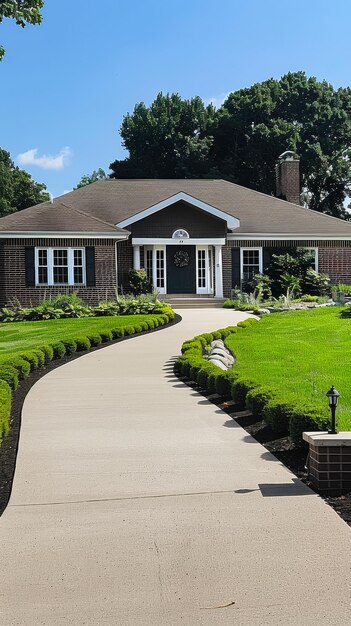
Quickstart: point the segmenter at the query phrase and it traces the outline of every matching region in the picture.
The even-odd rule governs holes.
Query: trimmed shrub
[[[146,321],[141,321],[143,322],[139,322],[141,323],[139,324],[142,329],[142,332],[148,330],[148,325]]]
[[[124,328],[117,328],[119,327],[112,329],[112,336],[113,340],[119,339],[120,338],[124,336]],[[145,323],[144,321],[143,323]]]
[[[77,352],[90,350],[91,346],[91,343],[88,337],[77,337],[79,338],[75,338],[76,348],[76,350]]]
[[[10,365],[13,367],[15,367],[18,372],[20,378],[23,379],[28,377],[30,373],[31,369],[30,363],[26,360],[19,356],[14,356],[9,363],[5,362],[4,365]]]
[[[10,365],[2,364],[0,367],[0,379],[3,380],[14,390],[18,389],[19,379],[19,372],[14,366]]]
[[[263,416],[263,412],[264,408],[272,398],[272,392],[268,389],[262,386],[257,386],[252,389],[247,393],[246,400],[246,406],[252,413],[255,417],[259,417]]]
[[[208,367],[204,366],[198,371],[197,378],[197,383],[200,388],[206,390],[208,389],[207,383],[208,377],[210,373],[210,369]]]
[[[76,352],[77,348],[77,346],[75,340],[71,339],[67,339],[69,340],[63,340],[62,343],[64,344],[66,351],[66,355],[70,355]]]
[[[134,327],[132,326],[126,326],[124,329],[124,336],[130,336],[134,334]]]
[[[207,388],[208,392],[212,394],[216,393],[216,388],[217,372],[212,369],[209,373],[207,377]],[[213,365],[213,368],[217,367],[215,366]]]
[[[40,349],[44,354],[46,363],[51,362],[53,359],[54,352],[52,346],[50,345],[43,345],[45,346],[41,346]]]
[[[159,321],[158,318],[154,318],[154,328],[158,328],[160,324],[159,325]]]
[[[60,359],[64,357],[66,353],[66,349],[64,344],[62,342],[58,342],[53,344],[52,345],[52,346],[54,354],[54,359]]]
[[[105,331],[100,331],[100,334],[102,343],[106,343],[107,342],[112,341],[113,335],[112,336],[112,331],[107,330]]]
[[[43,350],[41,349],[34,349],[33,352],[37,355],[38,359],[38,367],[43,367],[45,363],[45,354]]]
[[[151,318],[150,320],[147,320],[148,328],[149,330],[153,330],[155,327],[154,322]]]
[[[10,426],[10,422],[12,399],[12,394],[11,389],[8,383],[4,380],[0,380],[0,444],[4,437],[8,434]]]
[[[293,407],[287,402],[281,399],[273,398],[265,405],[263,412],[263,417],[267,424],[270,425],[273,431],[280,434],[288,434],[289,430],[289,422],[293,411]]]
[[[255,387],[255,383],[247,380],[238,378],[233,381],[231,387],[231,394],[232,398],[236,403],[243,404],[245,403],[246,396],[249,391]]]
[[[291,438],[295,445],[300,446],[304,446],[306,445],[302,438],[302,433],[305,431],[328,430],[330,427],[330,421],[327,417],[323,415],[323,410],[319,411],[316,409],[307,409],[306,407],[300,408],[294,406],[291,410],[289,424],[289,433]]]
[[[134,327],[134,333],[141,333],[143,329],[142,329],[141,325],[137,324]]]
[[[183,343],[181,350],[181,351],[183,355],[186,351],[195,349],[201,351],[202,351],[202,342],[201,344],[200,340],[190,340],[192,341],[187,341]]]
[[[39,358],[35,351],[28,351],[28,352],[21,354],[20,353],[20,357],[29,362],[32,371],[38,368],[39,366]]]
[[[93,335],[89,335],[88,338],[91,344],[91,347],[95,347],[98,346],[102,343],[102,340],[100,334],[91,334]]]
[[[217,330],[219,331],[214,331],[212,334],[213,340],[222,339],[222,335],[221,330]]]
[[[216,378],[215,384],[216,392],[219,395],[225,397],[231,397],[231,389],[233,382],[233,370],[222,371],[218,368],[220,372]]]

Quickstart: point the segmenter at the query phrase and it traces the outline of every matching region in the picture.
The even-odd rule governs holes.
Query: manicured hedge
[[[10,421],[12,400],[12,392],[10,387],[8,383],[4,380],[0,380],[0,444],[4,437],[8,434],[10,425]]]
[[[296,445],[302,445],[302,432],[307,430],[328,430],[328,420],[321,416],[319,412],[302,405],[298,406],[295,399],[283,398],[278,390],[258,385],[254,380],[254,371],[250,380],[238,375],[235,368],[224,371],[214,365],[204,358],[204,348],[210,344],[214,339],[220,338],[224,340],[243,329],[247,328],[257,321],[253,317],[238,323],[237,327],[230,327],[213,332],[197,336],[184,342],[181,349],[182,354],[176,361],[174,368],[176,374],[188,377],[195,381],[201,389],[211,393],[217,393],[224,397],[231,397],[235,402],[248,409],[257,417],[263,417],[265,421],[279,435],[289,435]]]
[[[0,444],[3,437],[7,435],[9,428],[11,411],[12,391],[17,389],[21,379],[28,377],[30,372],[43,366],[54,359],[57,360],[76,352],[87,351],[94,347],[98,346],[102,343],[139,333],[167,324],[176,317],[174,311],[169,308],[166,313],[157,315],[152,319],[139,322],[135,324],[120,328],[100,330],[98,333],[67,339],[42,346],[16,355],[0,364]]]

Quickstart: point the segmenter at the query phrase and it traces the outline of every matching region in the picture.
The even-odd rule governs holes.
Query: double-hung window
[[[318,272],[318,248],[306,247],[299,247],[298,250],[305,252],[308,256],[310,260],[310,265],[311,269],[317,272]]]
[[[254,275],[258,273],[262,273],[262,248],[247,248],[249,249],[241,248],[241,278],[243,283],[251,280]]]
[[[35,248],[35,281],[37,286],[43,285],[52,286],[59,285],[76,286],[85,285],[86,281],[85,272],[85,248]]]

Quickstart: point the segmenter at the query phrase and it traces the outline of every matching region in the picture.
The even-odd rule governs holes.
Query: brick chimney
[[[278,157],[278,161],[276,165],[276,196],[285,200],[296,204],[300,204],[300,173],[299,169],[300,163],[299,159],[295,153],[291,151],[286,151]]]

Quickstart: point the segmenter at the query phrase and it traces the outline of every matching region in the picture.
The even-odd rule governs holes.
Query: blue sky
[[[336,87],[351,85],[351,53],[349,29],[351,18],[351,2],[347,0],[295,0],[289,3],[278,0],[136,0],[104,0],[46,0],[42,26],[22,28],[7,20],[0,27],[0,40],[8,52],[0,67],[2,96],[0,100],[1,146],[10,151],[13,158],[24,155],[18,162],[56,196],[76,185],[82,175],[100,167],[107,170],[110,162],[124,155],[118,131],[124,114],[141,101],[149,104],[159,92],[179,92],[185,99],[199,94],[206,101],[213,99],[218,103],[229,92],[271,77],[277,78],[289,71],[305,70],[307,74],[326,79]]]

